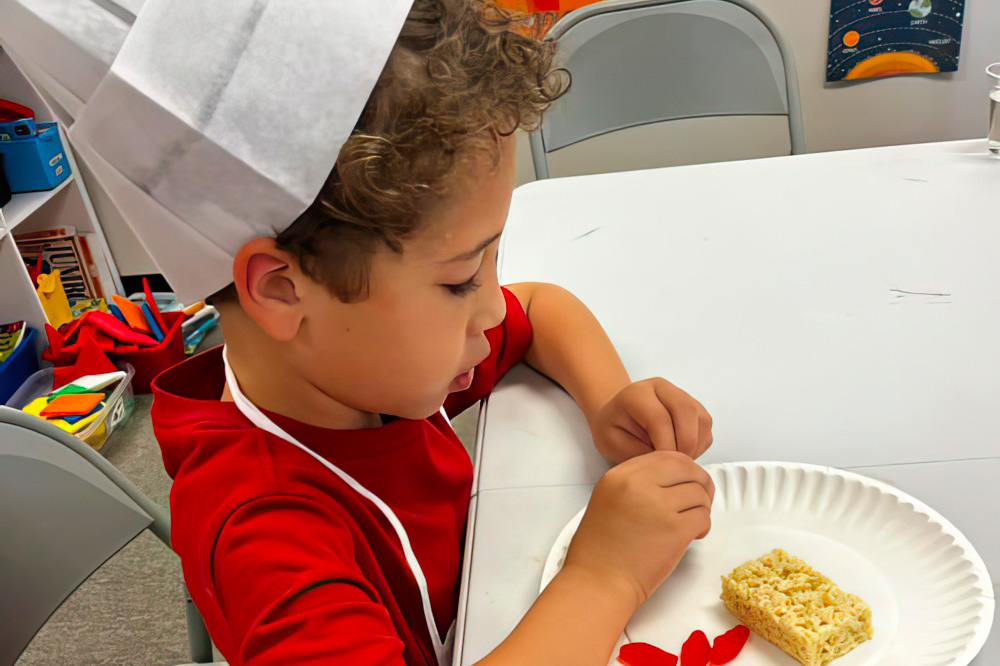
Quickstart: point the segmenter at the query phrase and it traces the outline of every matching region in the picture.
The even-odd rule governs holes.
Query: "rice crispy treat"
[[[862,599],[839,589],[832,581],[813,569],[803,561],[776,548],[771,553],[737,567],[730,575],[722,577],[722,602],[748,628],[780,648],[806,666],[822,666],[845,654],[873,636],[870,608]]]

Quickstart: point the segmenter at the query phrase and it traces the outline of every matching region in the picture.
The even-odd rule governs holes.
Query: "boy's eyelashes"
[[[464,296],[478,289],[482,285],[476,281],[476,276],[474,276],[463,283],[455,284],[442,284],[441,286],[448,290],[452,295],[459,296]]]
[[[461,283],[455,284],[450,284],[446,283],[441,285],[453,295],[458,296],[464,296],[478,289],[482,285],[476,279],[483,268],[483,258],[485,258],[485,253],[480,259],[480,263],[475,273],[467,280]],[[498,247],[497,253],[494,257],[494,265],[498,254]]]

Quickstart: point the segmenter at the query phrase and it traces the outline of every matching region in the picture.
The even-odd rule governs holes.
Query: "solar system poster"
[[[964,13],[964,0],[831,0],[831,12],[827,67],[827,82],[910,74],[921,74],[957,71]]]

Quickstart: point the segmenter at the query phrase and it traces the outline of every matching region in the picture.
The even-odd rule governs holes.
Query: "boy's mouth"
[[[474,377],[475,367],[473,367],[466,372],[459,375],[454,378],[449,387],[449,392],[459,392],[468,389],[471,385]]]

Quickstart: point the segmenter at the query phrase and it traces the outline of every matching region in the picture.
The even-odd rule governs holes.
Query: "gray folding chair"
[[[112,465],[89,446],[47,422],[14,409],[0,406],[0,619],[0,666],[13,665],[35,634],[67,597],[110,557],[147,528],[169,548],[169,518]],[[188,596],[187,603],[188,638],[193,662],[212,662],[211,641],[199,614]]]
[[[791,153],[802,153],[804,146],[797,76],[792,52],[768,18],[746,0],[607,0],[567,13],[552,28],[546,38],[559,41],[562,61],[573,79],[569,91],[546,112],[540,128],[529,135],[536,178],[549,178],[547,154],[581,141],[626,128],[676,119],[721,116],[785,115],[788,119]]]

